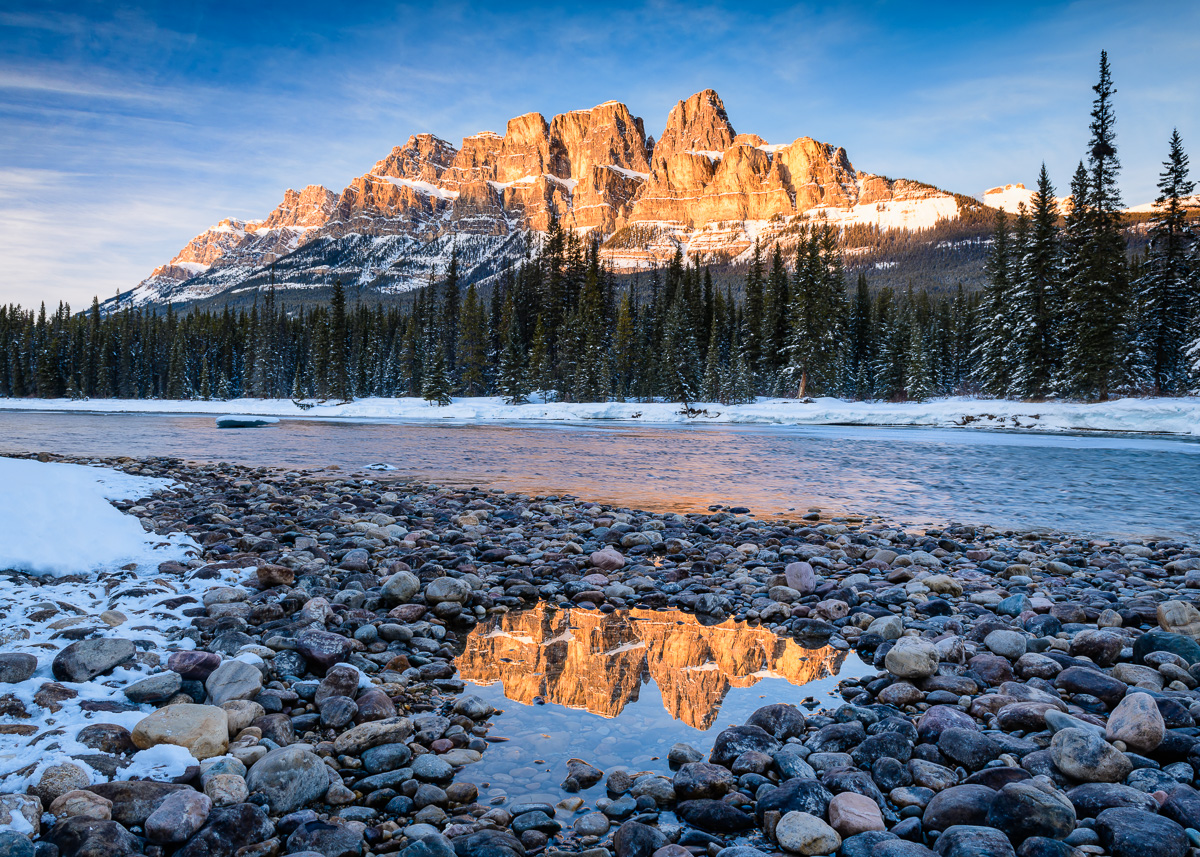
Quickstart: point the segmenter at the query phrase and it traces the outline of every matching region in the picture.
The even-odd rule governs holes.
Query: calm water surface
[[[504,713],[494,718],[490,741],[499,736],[508,740],[491,744],[481,761],[465,768],[461,777],[479,785],[482,797],[556,802],[569,794],[559,788],[567,773],[567,759],[581,758],[608,773],[618,768],[672,775],[666,758],[671,745],[682,740],[707,755],[721,729],[742,723],[760,706],[781,701],[812,709],[842,704],[835,692],[838,680],[873,672],[853,653],[828,648],[807,649],[770,631],[729,621],[705,627],[693,615],[675,611],[634,610],[609,614],[579,609],[560,610],[545,606],[500,616],[473,629],[458,660],[459,677],[468,682],[467,691],[483,698]],[[602,782],[581,794],[589,802],[605,793]]]
[[[416,478],[441,484],[494,486],[509,490],[564,493],[653,510],[696,511],[716,503],[747,506],[762,516],[820,508],[826,512],[876,515],[915,526],[956,521],[1017,528],[1046,527],[1111,536],[1200,535],[1200,442],[1185,438],[1102,435],[1040,435],[972,430],[844,427],[630,426],[404,424],[291,420],[266,428],[218,431],[211,416],[13,412],[0,412],[0,452],[46,451],[87,455],[173,456],[181,458],[311,470],[333,465],[351,473],[377,461],[397,467],[390,477]]]

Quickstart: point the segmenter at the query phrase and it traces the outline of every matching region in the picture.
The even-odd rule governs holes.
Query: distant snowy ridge
[[[1200,436],[1200,398],[1128,398],[1105,403],[1031,402],[955,397],[918,403],[854,402],[825,397],[806,402],[789,399],[760,399],[752,404],[726,406],[719,403],[692,403],[693,408],[706,413],[691,417],[681,414],[679,403],[555,403],[507,405],[499,397],[455,398],[450,406],[436,408],[419,398],[367,398],[344,404],[316,403],[304,410],[288,399],[242,399],[231,401],[91,400],[0,399],[0,409],[73,412],[215,414],[238,413],[300,419],[372,420],[402,422],[561,422],[624,421],[641,424],[700,424],[715,423],[773,426],[812,426],[827,425],[945,427],[1024,430],[1050,432],[1079,431],[1139,432]]]

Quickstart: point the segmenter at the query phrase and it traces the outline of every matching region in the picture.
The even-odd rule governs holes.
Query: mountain
[[[194,238],[177,256],[121,297],[121,303],[158,304],[233,295],[274,283],[280,289],[325,287],[335,280],[381,294],[403,292],[427,283],[457,245],[465,281],[485,280],[523,257],[556,215],[566,228],[602,238],[602,256],[617,270],[633,271],[665,262],[680,248],[689,257],[720,265],[744,261],[754,242],[791,244],[804,224],[821,218],[862,234],[919,234],[981,210],[980,201],[916,181],[884,177],[856,169],[843,148],[802,136],[787,144],[771,144],[755,134],[737,133],[717,92],[707,89],[675,104],[658,139],[646,135],[644,121],[615,100],[551,118],[533,112],[509,120],[503,135],[487,131],[464,138],[460,148],[431,134],[415,134],[336,194],[319,185],[287,191],[281,204],[262,221],[225,220]]]

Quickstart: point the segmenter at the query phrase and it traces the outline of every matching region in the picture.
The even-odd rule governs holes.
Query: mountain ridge
[[[719,94],[708,88],[676,103],[658,139],[646,135],[644,121],[619,100],[546,118],[537,111],[510,118],[502,135],[487,131],[465,137],[459,147],[431,133],[414,134],[337,193],[317,184],[285,192],[282,202],[261,221],[223,220],[193,238],[176,256],[108,305],[186,303],[274,283],[280,289],[313,289],[336,279],[383,294],[404,292],[426,284],[447,262],[451,248],[462,245],[471,249],[462,271],[465,282],[484,280],[523,258],[555,216],[565,228],[600,238],[602,258],[617,271],[635,271],[666,262],[679,249],[689,258],[721,265],[744,260],[755,243],[790,245],[806,223],[824,219],[840,226],[913,233],[958,220],[965,209],[982,203],[912,179],[895,179],[855,169],[844,148],[803,136],[785,144],[771,144],[757,135],[736,132]]]

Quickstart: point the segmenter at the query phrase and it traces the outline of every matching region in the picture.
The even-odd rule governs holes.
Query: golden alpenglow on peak
[[[842,224],[915,231],[960,217],[956,197],[928,185],[856,171],[843,148],[802,135],[789,143],[772,143],[755,133],[737,133],[717,91],[707,88],[675,103],[656,142],[646,131],[646,123],[617,99],[551,117],[532,110],[509,119],[502,135],[486,130],[464,137],[458,147],[431,133],[415,133],[336,194],[318,186],[287,192],[283,202],[264,222],[224,223],[199,235],[173,260],[121,298],[132,303],[185,302],[272,282],[282,288],[320,285],[331,268],[381,292],[403,292],[423,285],[445,264],[448,245],[473,247],[460,260],[460,275],[470,282],[516,264],[556,217],[564,228],[600,240],[602,259],[614,269],[638,269],[668,262],[679,249],[687,258],[717,263],[746,261],[755,242],[792,246],[803,222],[819,218]],[[291,230],[265,240],[261,228]],[[288,254],[269,275],[264,270]]]
[[[505,697],[529,705],[536,699],[613,718],[637,698],[642,686],[652,680],[658,685],[666,710],[674,718],[702,731],[713,724],[730,687],[751,687],[764,678],[780,678],[799,686],[837,673],[847,653],[830,648],[808,649],[767,629],[749,627],[730,620],[714,625],[703,625],[691,614],[637,609],[609,614],[583,609],[561,610],[541,604],[530,610],[505,614],[477,627],[469,635],[457,664],[461,679],[476,684],[502,683]]]

